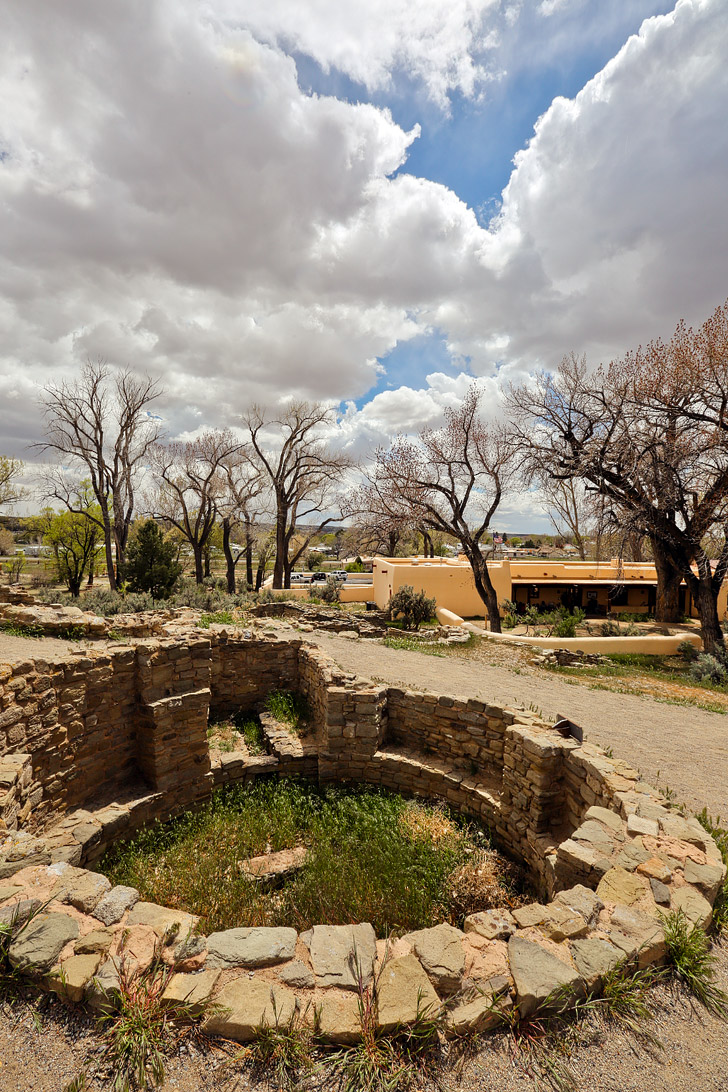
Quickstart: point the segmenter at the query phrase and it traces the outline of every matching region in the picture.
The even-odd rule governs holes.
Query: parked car
[[[307,572],[291,572],[291,585],[297,584],[298,585],[311,583],[312,578],[312,574]]]
[[[328,573],[328,575],[334,578],[343,582],[347,580],[349,574],[344,570],[333,570]]]

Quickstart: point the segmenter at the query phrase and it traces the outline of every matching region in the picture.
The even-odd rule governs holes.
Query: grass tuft
[[[305,698],[290,691],[276,690],[269,693],[265,701],[265,710],[278,721],[289,725],[294,731],[303,730],[309,715],[308,705]]]
[[[674,974],[697,1000],[710,1012],[721,1019],[728,1020],[728,996],[714,981],[716,960],[711,951],[710,939],[699,925],[691,926],[683,910],[680,909],[661,916],[663,922],[668,959]]]

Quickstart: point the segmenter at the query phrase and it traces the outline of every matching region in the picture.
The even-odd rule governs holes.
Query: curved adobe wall
[[[656,911],[678,907],[705,926],[725,871],[716,846],[697,821],[676,817],[631,768],[594,747],[564,738],[530,713],[381,686],[346,674],[303,641],[195,630],[182,636],[105,653],[77,656],[62,664],[28,663],[7,671],[0,681],[0,805],[8,832],[0,841],[0,917],[13,916],[40,899],[52,901],[10,953],[15,963],[54,989],[98,1002],[113,988],[122,935],[152,929],[162,938],[175,920],[184,934],[194,923],[192,916],[139,902],[137,892],[110,888],[107,879],[80,866],[96,862],[107,846],[156,817],[164,818],[208,796],[216,786],[274,772],[338,780],[361,780],[409,793],[441,798],[490,824],[502,845],[528,863],[552,903],[471,916],[462,932],[444,924],[397,941],[380,985],[379,1018],[387,1027],[387,982],[398,999],[397,1019],[405,1019],[419,992],[446,1009],[451,1030],[485,1026],[492,1018],[491,1005],[517,1003],[525,1014],[538,1003],[529,969],[538,966],[542,982],[585,990],[624,955],[643,963],[660,959],[665,949]],[[293,930],[232,930],[185,945],[179,938],[166,952],[182,969],[170,988],[182,993],[215,986],[221,969],[230,972],[218,999],[233,1015],[214,1030],[244,1040],[266,1018],[272,990],[279,1010],[320,1006],[324,1033],[338,1042],[356,1035],[356,1002],[347,954],[355,948],[368,976],[386,954],[368,925],[321,928],[299,938]],[[211,767],[206,734],[208,713],[255,705],[281,685],[307,695],[316,734],[302,742],[268,721],[269,755],[225,754]],[[103,925],[103,940],[85,941]]]

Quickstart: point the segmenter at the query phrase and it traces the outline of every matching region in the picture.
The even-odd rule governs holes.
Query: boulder
[[[109,926],[120,921],[126,911],[132,908],[139,900],[140,896],[138,891],[132,887],[121,885],[117,885],[107,892],[94,908],[93,915],[105,925]]]
[[[269,966],[290,960],[294,958],[297,936],[296,930],[289,928],[246,927],[231,929],[211,934],[207,940],[208,954],[206,964],[209,968],[242,967],[251,968]]]
[[[242,977],[228,982],[219,992],[215,999],[217,1010],[206,1019],[204,1026],[206,1031],[242,1042],[250,1041],[255,1038],[258,1029],[263,1026],[283,1026],[289,1023],[296,1009],[296,998],[293,992],[280,985],[256,978]]]
[[[62,894],[56,896],[60,901],[70,904],[83,913],[87,914],[91,913],[100,901],[111,889],[111,885],[107,877],[99,873],[89,872],[83,870],[80,875],[75,875],[66,883]]]
[[[378,1012],[379,1028],[388,1031],[400,1024],[412,1023],[419,1016],[433,1017],[440,1009],[440,1000],[420,962],[412,953],[387,961],[380,974],[378,984]]]
[[[522,1016],[531,1015],[558,991],[559,1006],[563,1007],[565,993],[576,990],[580,978],[577,970],[540,945],[515,934],[508,942],[508,953],[511,972],[516,986],[518,1007]]]
[[[317,925],[311,930],[310,953],[317,986],[322,987],[335,987],[354,990],[358,988],[359,975],[364,986],[371,982],[376,954],[376,936],[370,923],[362,923],[351,926],[337,926]]]
[[[462,942],[465,934],[445,922],[437,926],[407,934],[403,939],[410,943],[438,993],[448,995],[457,991],[460,986],[465,964],[465,954]]]
[[[68,942],[77,938],[79,934],[78,922],[60,913],[43,912],[36,915],[21,931],[11,943],[9,947],[9,959],[12,966],[20,971],[34,975],[46,972],[56,963],[61,952]]]

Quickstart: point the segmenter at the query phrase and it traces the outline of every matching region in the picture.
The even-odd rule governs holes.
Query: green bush
[[[183,570],[177,559],[177,551],[174,543],[166,539],[162,531],[153,519],[149,519],[136,528],[129,542],[124,570],[125,578],[131,592],[149,592],[154,600],[168,599],[172,593]]]
[[[553,632],[556,637],[567,638],[575,637],[577,627],[584,621],[585,615],[584,611],[577,608],[571,613],[567,608],[562,607],[556,613]]]
[[[698,659],[699,653],[698,649],[690,641],[684,640],[679,643],[676,650],[686,663],[691,663]]]
[[[691,677],[701,682],[721,683],[725,681],[728,674],[725,664],[720,660],[714,656],[708,653],[700,653],[691,665],[690,672]]]
[[[322,601],[329,604],[340,603],[341,599],[341,595],[342,581],[336,577],[329,576],[324,586],[320,588],[319,594]]]
[[[404,630],[418,630],[421,624],[429,621],[435,616],[436,604],[435,598],[428,598],[423,591],[415,592],[413,586],[406,585],[402,587],[390,598],[388,610],[390,619],[400,621]]]

